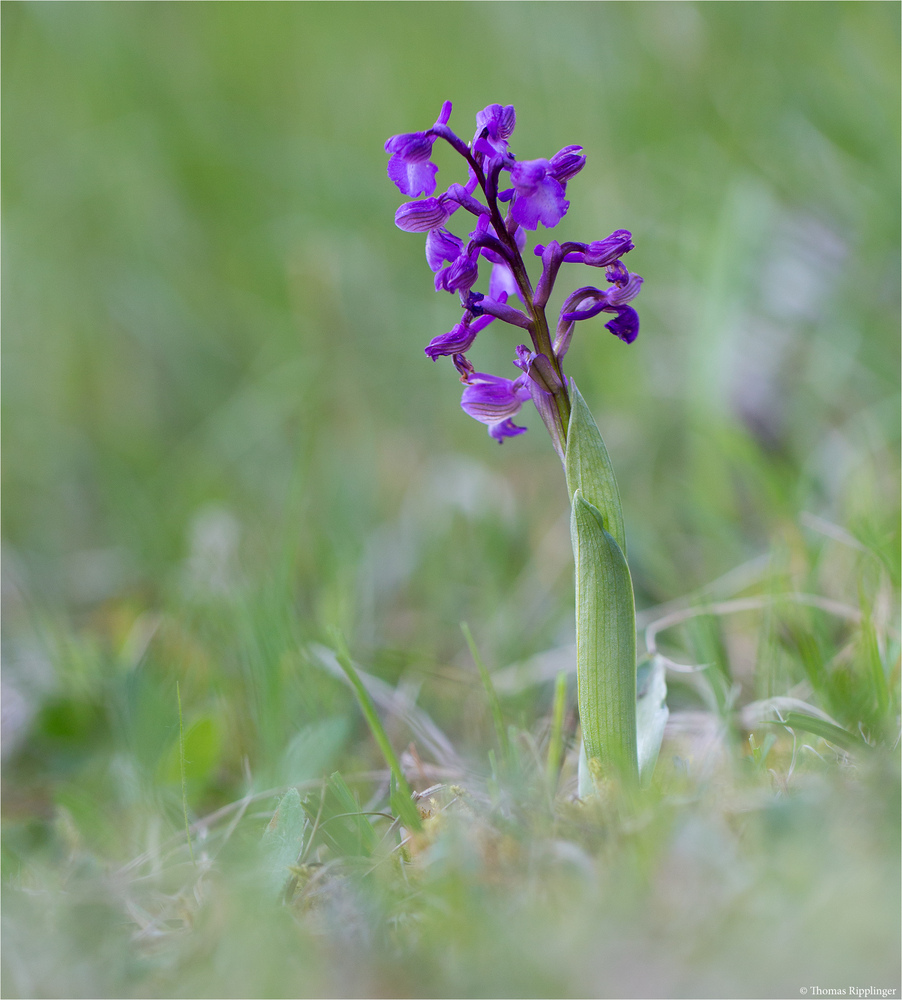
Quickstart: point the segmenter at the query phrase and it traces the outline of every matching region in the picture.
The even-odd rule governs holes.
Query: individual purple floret
[[[631,238],[631,233],[626,230],[617,230],[603,240],[593,242],[589,244],[569,242],[561,245],[565,255],[564,260],[568,262],[578,262],[597,267],[607,266],[619,260],[621,256],[634,248]],[[535,252],[540,256],[542,248],[537,247]]]
[[[427,233],[426,242],[426,256],[428,265],[433,272],[438,272],[445,262],[454,262],[462,253],[464,249],[462,240],[444,228],[436,228]]]
[[[519,412],[523,403],[531,398],[527,375],[523,375],[514,380],[483,373],[474,373],[466,379],[461,406],[471,417],[488,425],[488,433],[500,442],[506,437],[516,436],[527,429],[515,425],[511,418]]]
[[[634,248],[630,231],[619,228],[600,241],[538,244],[533,252],[542,259],[542,274],[533,288],[523,258],[527,231],[555,227],[569,210],[565,187],[584,167],[587,159],[580,145],[567,145],[548,159],[517,160],[508,146],[517,121],[513,105],[490,104],[476,115],[476,134],[469,145],[450,129],[451,102],[445,102],[434,125],[425,131],[392,136],[384,147],[390,155],[388,174],[404,195],[420,199],[402,204],[395,214],[396,226],[407,232],[426,233],[426,259],[435,276],[435,288],[457,294],[464,310],[463,318],[447,333],[433,338],[424,351],[432,360],[450,356],[465,386],[461,406],[469,415],[488,426],[489,434],[499,441],[526,431],[512,422],[525,401],[532,400],[563,458],[570,410],[568,387],[561,367],[577,323],[607,312],[613,316],[604,326],[617,338],[631,344],[639,333],[639,317],[630,304],[640,291],[642,278],[626,269],[621,258]],[[533,349],[520,344],[514,362],[523,374],[514,380],[477,372],[467,357],[479,333],[496,318],[529,334]],[[605,270],[606,289],[585,285],[565,299],[552,339],[545,311],[559,271],[564,263],[579,263]],[[433,144],[440,137],[467,161],[466,183],[452,183],[445,192],[435,195],[437,168],[431,161]],[[477,222],[465,239],[447,228],[450,218],[461,208]],[[487,293],[475,291],[483,258],[490,266]]]
[[[472,146],[473,150],[492,156],[507,153],[508,147],[507,139],[512,135],[516,122],[515,108],[511,105],[504,107],[498,104],[492,104],[476,114],[477,131]]]
[[[582,152],[582,147],[577,145],[570,145],[562,149],[550,159],[552,177],[563,185],[585,167],[586,157]]]
[[[569,204],[564,195],[564,188],[553,175],[551,161],[541,159],[512,164],[510,170],[513,194],[510,214],[517,223],[530,230],[536,230],[540,221],[546,228],[553,228],[567,212]]]
[[[385,151],[392,155],[388,165],[388,175],[405,195],[414,197],[422,194],[431,195],[436,186],[435,178],[438,168],[430,162],[432,147],[436,137],[431,130],[425,132],[410,133],[393,136],[385,143]],[[446,102],[443,106],[436,125],[447,123],[451,112],[451,102]]]
[[[434,338],[425,349],[427,356],[434,360],[441,356],[464,355],[470,348],[475,340],[477,334],[496,318],[491,315],[485,315],[475,318],[471,312],[467,311],[461,321],[449,332]]]

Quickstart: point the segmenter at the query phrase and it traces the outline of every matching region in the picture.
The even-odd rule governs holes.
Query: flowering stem
[[[545,355],[550,361],[561,385],[550,388],[556,404],[553,415],[555,427],[549,429],[553,439],[557,438],[565,449],[571,410],[570,402],[560,361],[554,351],[544,308],[536,305],[532,286],[521,253],[500,212],[494,192],[490,192],[485,174],[480,164],[467,148],[466,158],[474,173],[485,196],[493,227],[500,240],[508,250],[510,266],[532,322],[530,334],[536,353]]]

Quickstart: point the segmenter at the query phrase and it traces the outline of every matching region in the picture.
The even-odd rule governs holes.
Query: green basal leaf
[[[644,784],[650,780],[659,753],[669,712],[666,702],[667,687],[666,682],[666,669],[662,658],[656,656],[639,674],[637,685],[638,693],[636,712],[637,720],[637,740],[638,762],[640,777]]]
[[[636,722],[636,646],[634,602],[630,574],[621,548],[606,529],[603,514],[583,496],[578,486],[572,495],[571,534],[576,568],[578,702],[585,749],[590,769],[635,778],[638,774]]]
[[[565,459],[565,471],[571,502],[577,490],[581,492],[584,499],[600,512],[605,527],[625,556],[627,552],[620,496],[610,459],[597,425],[575,382],[570,379],[571,410]]]

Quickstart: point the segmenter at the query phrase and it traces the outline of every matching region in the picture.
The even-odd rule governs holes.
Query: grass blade
[[[179,683],[177,680],[176,685],[179,722],[179,760],[183,813],[187,843],[192,863],[196,866],[196,860],[194,855],[188,815],[185,743],[182,708]]]
[[[399,807],[399,815],[405,826],[415,830],[420,830],[422,825],[419,813],[411,797],[412,793],[371,698],[352,663],[348,649],[341,633],[336,628],[332,633],[336,644],[336,653],[337,659],[352,685],[369,728],[393,776],[400,794],[396,800]]]
[[[838,746],[847,751],[867,751],[872,749],[861,737],[822,719],[798,712],[789,712],[782,720],[778,720],[768,723],[774,725],[783,725],[789,729],[798,730],[812,734]]]
[[[460,627],[468,644],[473,659],[477,666],[487,697],[491,711],[503,765],[506,767],[510,767],[510,745],[508,735],[504,725],[503,715],[500,702],[489,672],[481,658],[470,629],[466,622],[462,622]]]
[[[556,677],[552,713],[552,722],[549,742],[546,774],[549,787],[553,792],[556,788],[563,755],[563,727],[566,710],[567,688],[567,675],[565,671],[560,671]]]

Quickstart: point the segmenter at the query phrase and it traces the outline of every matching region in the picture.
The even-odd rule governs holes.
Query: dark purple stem
[[[488,179],[481,164],[473,155],[469,147],[445,126],[435,126],[433,133],[447,140],[469,163],[485,196],[493,228],[508,252],[503,255],[508,261],[531,319],[529,331],[536,353],[547,356],[557,377],[558,385],[552,394],[555,405],[553,412],[554,428],[549,428],[553,438],[557,436],[565,446],[571,406],[560,362],[554,351],[543,303],[537,304],[532,286],[518,246],[498,208],[497,199],[497,180],[501,167],[500,159],[494,164]]]

